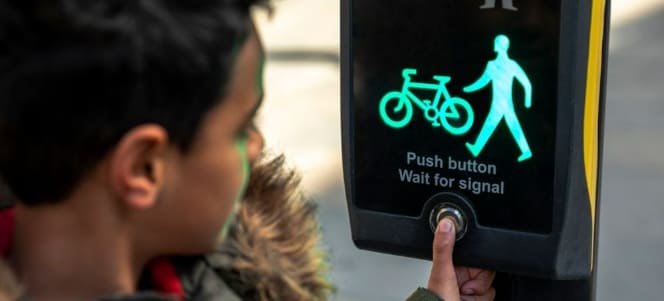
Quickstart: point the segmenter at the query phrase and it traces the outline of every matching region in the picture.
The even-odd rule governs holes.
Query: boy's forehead
[[[263,42],[254,22],[252,20],[252,27],[249,38],[248,37],[250,43],[255,41],[256,45],[257,54],[255,58],[257,65],[255,69],[256,73],[256,88],[258,95],[257,102],[255,106],[254,111],[258,109],[262,104],[264,93],[264,75],[266,60],[266,50]]]
[[[259,43],[261,50],[263,50],[263,46],[264,46],[261,38],[260,31],[259,31],[255,21],[252,17],[250,21],[251,24],[250,35],[252,35],[256,37]]]
[[[243,46],[243,51],[251,52],[243,54],[247,57],[243,60],[239,57],[238,62],[238,67],[249,76],[253,74],[253,78],[246,78],[248,83],[250,83],[251,87],[256,94],[256,98],[250,101],[255,104],[256,109],[261,105],[264,87],[263,82],[264,72],[266,57],[264,45],[256,29],[252,24],[252,29]]]
[[[244,40],[236,57],[236,61],[232,70],[228,88],[228,93],[223,101],[236,108],[243,117],[249,114],[253,114],[260,104],[263,92],[263,85],[262,81],[265,56],[263,46],[256,31],[252,30],[248,37]]]

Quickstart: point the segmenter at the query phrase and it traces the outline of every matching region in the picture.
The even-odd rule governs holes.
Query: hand
[[[495,272],[493,271],[485,270],[477,268],[461,267],[455,267],[455,271],[457,278],[457,282],[461,293],[460,297],[462,301],[485,301],[494,300],[496,292],[492,286],[492,282],[495,277]]]
[[[454,222],[449,218],[445,218],[439,224],[435,234],[433,245],[433,262],[432,269],[428,285],[428,289],[446,301],[493,301],[497,292],[491,285],[495,276],[495,272],[476,268],[460,267],[453,266],[452,256],[455,238]]]

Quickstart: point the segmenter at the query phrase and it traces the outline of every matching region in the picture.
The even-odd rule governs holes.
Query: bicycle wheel
[[[412,118],[413,112],[413,107],[411,102],[401,92],[393,91],[386,94],[381,100],[379,106],[379,111],[381,118],[385,124],[393,128],[401,128],[407,125]],[[395,114],[403,114],[403,116],[396,118],[392,118],[390,114],[394,115]],[[393,107],[388,115],[388,102],[390,107]]]
[[[443,102],[441,109],[440,119],[443,126],[450,134],[457,136],[462,135],[469,131],[474,122],[474,113],[469,103],[464,99],[457,97],[453,97]]]

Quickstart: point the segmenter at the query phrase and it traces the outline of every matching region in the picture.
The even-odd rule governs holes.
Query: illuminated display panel
[[[352,2],[351,38],[354,178],[354,202],[357,207],[381,212],[419,216],[427,199],[440,191],[454,191],[464,196],[473,204],[480,224],[484,226],[544,233],[551,232],[553,200],[554,154],[556,124],[560,3],[556,1],[533,0],[515,2],[512,10],[508,2],[496,1],[495,7],[481,1],[419,0],[404,1],[356,0]]]

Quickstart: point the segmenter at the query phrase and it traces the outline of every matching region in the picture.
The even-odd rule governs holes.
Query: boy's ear
[[[111,189],[129,208],[139,210],[151,208],[155,203],[164,181],[166,153],[169,145],[168,134],[162,126],[152,124],[138,126],[132,129],[123,136],[109,155],[109,168]]]

